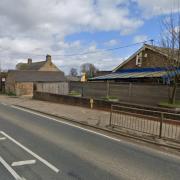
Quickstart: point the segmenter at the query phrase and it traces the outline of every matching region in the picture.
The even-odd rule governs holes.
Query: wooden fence
[[[56,83],[37,83],[36,85],[36,89],[38,92],[42,92],[56,94],[64,95],[68,95],[69,91],[69,84],[66,82],[60,82]]]

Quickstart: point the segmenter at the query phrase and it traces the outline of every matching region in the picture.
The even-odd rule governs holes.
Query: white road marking
[[[40,156],[33,152],[29,149],[23,145],[19,142],[14,139],[4,132],[2,131],[0,131],[1,135],[2,134],[17,145],[30,154],[40,161],[52,170],[57,173],[60,171],[60,170],[46,160],[41,157]]]
[[[12,169],[10,165],[8,165],[8,164],[0,155],[0,161],[3,165],[11,174],[15,179],[16,180],[22,180],[25,178],[22,178]]]
[[[37,113],[32,110],[29,110],[22,108],[11,105],[12,108],[18,109],[22,111],[26,112],[42,117],[53,120],[54,121],[62,124],[66,124],[66,125],[80,129],[84,131],[86,131],[106,138],[112,140],[119,142],[124,142],[122,143],[127,144],[137,148],[139,148],[139,144],[137,144],[130,142],[123,141],[119,139],[111,137],[112,136],[108,136],[94,131],[84,128],[81,127],[64,121],[53,118],[49,116],[43,115],[41,113]],[[140,147],[146,151],[153,153],[158,153],[160,155],[167,156],[165,157],[173,158],[177,160],[178,158],[180,161],[180,157],[174,154],[171,154],[167,152],[165,152],[155,149],[145,146],[142,146]]]
[[[2,140],[6,140],[6,137],[2,137],[1,136],[0,141]]]
[[[44,115],[43,115],[39,113],[34,112],[30,110],[28,110],[11,105],[13,106],[10,106],[16,109],[18,109],[22,111],[28,112],[32,114],[40,116],[54,121],[62,124],[66,124],[66,125],[80,129],[84,131],[92,133],[106,138],[116,141],[121,142],[122,140],[115,138],[112,137],[101,133],[95,132],[97,131],[89,130],[89,129],[78,126],[71,123],[60,120]]]
[[[7,106],[7,104],[2,102],[1,104],[5,106]]]
[[[36,160],[25,160],[27,161],[22,161],[14,162],[10,165],[12,166],[18,166],[29,165],[37,163],[36,162]]]

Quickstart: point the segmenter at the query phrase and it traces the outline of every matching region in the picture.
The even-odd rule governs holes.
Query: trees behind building
[[[78,73],[76,68],[71,68],[69,74],[69,75],[74,77],[78,76]]]
[[[88,79],[89,78],[94,77],[94,76],[98,70],[95,66],[96,65],[94,65],[90,63],[86,63],[81,65],[81,70],[80,68],[81,73],[85,73]]]

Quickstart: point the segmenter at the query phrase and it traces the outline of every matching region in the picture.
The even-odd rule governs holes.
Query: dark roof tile
[[[63,72],[59,71],[55,72],[51,71],[24,71],[14,70],[10,70],[8,73],[8,77],[12,79],[17,82],[53,82],[66,81],[66,79]]]

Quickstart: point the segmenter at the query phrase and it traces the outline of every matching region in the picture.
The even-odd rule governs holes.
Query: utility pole
[[[150,40],[152,47],[154,44],[154,40],[152,39]]]

